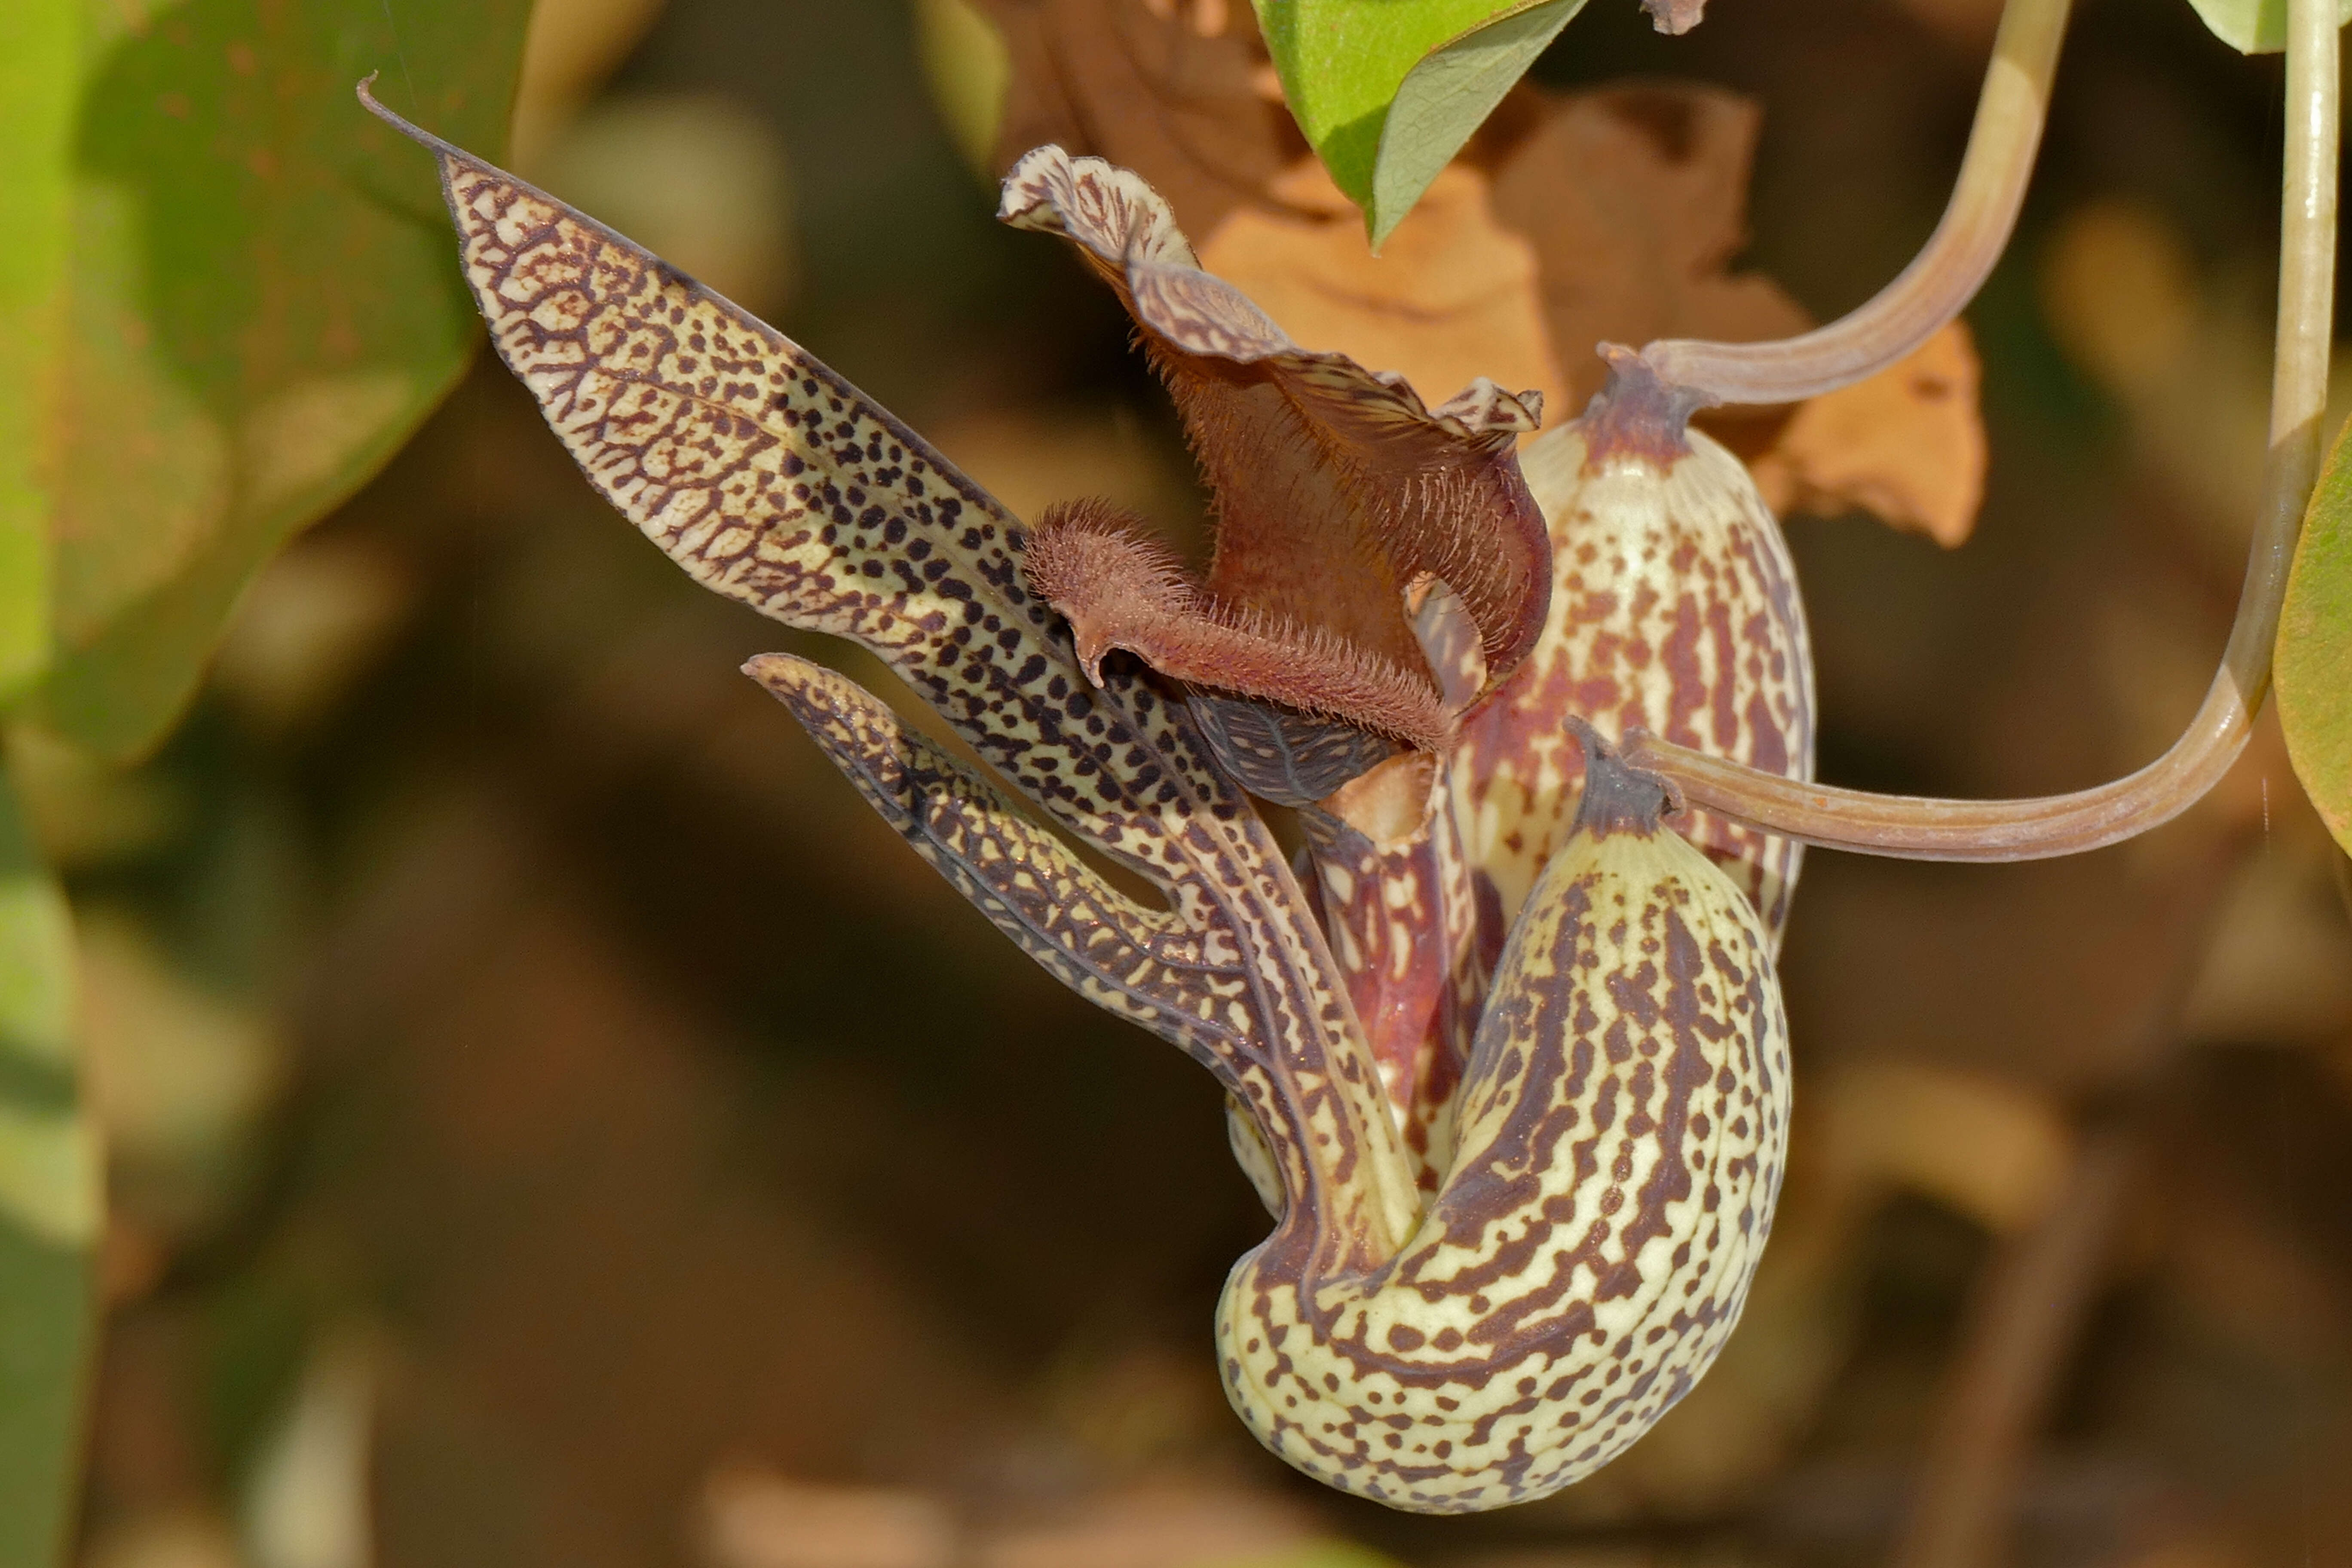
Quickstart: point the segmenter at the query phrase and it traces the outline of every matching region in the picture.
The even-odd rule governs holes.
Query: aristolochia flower
[[[1131,520],[1082,500],[1023,525],[916,436],[793,342],[567,206],[367,102],[438,155],[467,275],[502,353],[601,492],[697,580],[782,621],[853,638],[878,655],[974,747],[995,778],[946,754],[842,675],[781,654],[748,665],[907,841],[1032,957],[1082,994],[1192,1053],[1232,1096],[1235,1150],[1276,1215],[1275,1231],[1234,1268],[1218,1312],[1220,1365],[1235,1408],[1270,1449],[1328,1482],[1403,1509],[1457,1512],[1542,1496],[1608,1462],[1689,1388],[1730,1332],[1769,1226],[1788,1131],[1786,1041],[1766,925],[1733,881],[1660,824],[1677,801],[1570,721],[1582,689],[1567,652],[1609,678],[1611,724],[1693,703],[1692,681],[1722,687],[1718,724],[1757,755],[1810,730],[1810,684],[1785,577],[1757,566],[1779,535],[1728,458],[1701,437],[1547,447],[1563,499],[1638,491],[1636,506],[1589,537],[1538,510],[1517,456],[1538,409],[1485,383],[1433,410],[1402,380],[1295,345],[1236,290],[1202,271],[1155,193],[1124,170],[1040,148],[1005,183],[1006,219],[1066,236],[1120,293],[1178,405],[1219,505],[1215,559],[1195,582]],[[1165,892],[1163,906],[1129,900],[1024,812],[1016,795]],[[1314,876],[1304,891],[1248,795],[1300,805]]]

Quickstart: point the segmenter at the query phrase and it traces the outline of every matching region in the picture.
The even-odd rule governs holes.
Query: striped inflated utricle
[[[1414,1511],[1465,1512],[1541,1497],[1593,1472],[1648,1430],[1710,1364],[1736,1321],[1767,1236],[1785,1157],[1790,1103],[1788,1036],[1765,925],[1721,868],[1654,822],[1641,830],[1576,826],[1537,882],[1503,957],[1460,1092],[1454,1161],[1417,1232],[1385,1267],[1358,1278],[1303,1278],[1283,1231],[1234,1272],[1221,1306],[1220,1338],[1229,1396],[1269,1447],[1328,1483]]]

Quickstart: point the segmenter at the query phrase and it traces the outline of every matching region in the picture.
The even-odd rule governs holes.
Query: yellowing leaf
[[[974,169],[988,176],[998,138],[1012,68],[1006,42],[987,16],[970,0],[915,0],[919,55],[936,106],[958,151]]]
[[[69,317],[50,375],[60,395],[40,458],[55,479],[51,674],[41,697],[44,719],[77,742],[116,757],[148,749],[179,712],[244,585],[289,534],[345,497],[396,449],[460,371],[476,338],[466,302],[446,277],[430,164],[357,109],[351,84],[381,66],[395,102],[415,94],[436,118],[489,145],[501,142],[520,57],[527,0],[468,4],[328,0],[292,7],[229,0],[170,11],[168,25],[122,27],[88,48],[75,165]]]
[[[70,238],[70,192],[67,157],[71,137],[79,8],[68,0],[15,0],[0,13],[0,702],[5,702],[37,674],[47,655],[48,531],[55,496],[38,443],[48,418],[54,359],[64,324],[65,285]]]
[[[2352,428],[2337,438],[2311,504],[2294,563],[2276,641],[2275,678],[2281,723],[2297,775],[2336,841],[2352,855]]]
[[[2283,51],[2285,44],[2287,0],[2189,0],[2201,19],[2219,38],[2245,54]],[[2338,0],[2339,21],[2352,20],[2352,0]]]

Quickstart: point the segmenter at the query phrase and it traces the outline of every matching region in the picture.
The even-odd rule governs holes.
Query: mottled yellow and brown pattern
[[[1522,467],[1549,523],[1555,575],[1547,626],[1534,652],[1496,697],[1466,723],[1453,758],[1456,809],[1466,850],[1507,925],[1563,836],[1581,777],[1580,754],[1560,722],[1574,714],[1615,735],[1638,726],[1678,743],[1795,777],[1811,778],[1814,761],[1813,674],[1802,608],[1784,536],[1738,459],[1702,433],[1691,431],[1679,456],[1618,449],[1591,459],[1582,419],[1544,434],[1522,452]],[[1674,826],[1715,858],[1755,903],[1779,946],[1802,846],[1698,812]]]
[[[1188,1049],[1248,1106],[1281,1158],[1289,1207],[1321,1215],[1325,1266],[1359,1266],[1391,1250],[1419,1209],[1380,1083],[1323,940],[1275,842],[1237,787],[1213,765],[1186,708],[1133,672],[1109,668],[1097,689],[1077,665],[1066,626],[1024,586],[1020,524],[925,443],[795,343],[556,199],[389,116],[438,155],[465,272],[499,351],[599,490],[697,581],[782,621],[856,639],[886,661],[1015,789],[1066,828],[1168,889],[1168,913],[1118,896],[996,787],[895,724],[884,705],[849,682],[779,657],[754,666],[872,802],[1022,946],[1076,988]]]
[[[1062,619],[1026,585],[1023,527],[928,446],[795,344],[545,194],[404,125],[439,157],[467,275],[499,349],[595,486],[696,580],[782,621],[851,637],[884,658],[995,771],[990,779],[909,730],[882,700],[835,672],[779,654],[746,667],[793,712],[885,820],[1026,952],[1076,992],[1185,1049],[1215,1074],[1246,1118],[1235,1142],[1278,1216],[1273,1234],[1236,1265],[1219,1310],[1219,1352],[1234,1407],[1276,1453],[1336,1486],[1404,1510],[1458,1512],[1539,1497],[1606,1462],[1690,1385],[1729,1331],[1768,1229],[1787,1122],[1786,1041],[1763,924],[1712,864],[1657,826],[1658,797],[1594,791],[1503,952],[1489,952],[1441,780],[1427,792],[1426,826],[1390,843],[1335,816],[1317,832],[1327,929],[1182,694],[1120,659],[1090,684]],[[1033,812],[1157,883],[1164,908],[1120,894]],[[1464,669],[1481,666],[1476,627],[1458,623]],[[1396,1016],[1376,1047],[1363,1012]]]
[[[1766,1238],[1785,1163],[1790,1102],[1788,1037],[1766,931],[1749,902],[1709,860],[1658,825],[1659,798],[1621,816],[1597,809],[1591,791],[1571,831],[1540,879],[1502,957],[1459,1095],[1451,1166],[1421,1226],[1385,1266],[1356,1278],[1318,1278],[1292,1265],[1308,1240],[1290,1220],[1234,1270],[1220,1303],[1219,1339],[1229,1394],[1263,1441],[1298,1468],[1347,1489],[1421,1512],[1464,1512],[1540,1497],[1589,1475],[1632,1444],[1706,1372],[1736,1321]],[[1604,754],[1595,767],[1642,784]]]

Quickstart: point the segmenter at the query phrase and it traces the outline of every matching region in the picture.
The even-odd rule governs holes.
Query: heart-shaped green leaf
[[[1261,27],[1293,114],[1341,190],[1364,209],[1372,244],[1377,247],[1584,2],[1580,0],[1255,0]]]
[[[2352,426],[2336,440],[2312,500],[2295,558],[2276,641],[2275,680],[2282,725],[2297,775],[2339,844],[2352,854]]]
[[[100,1208],[95,1144],[81,1110],[74,1068],[69,921],[59,888],[38,864],[7,778],[0,773],[0,1562],[44,1568],[64,1561],[77,1497],[81,1397],[95,1322],[93,1258]],[[0,9],[0,704],[15,699],[41,673],[49,654],[49,540],[55,518],[55,477],[40,445],[51,416],[52,371],[64,337],[71,233],[70,156],[79,46],[79,5],[66,0],[21,0]]]
[[[40,438],[40,471],[53,475],[46,721],[89,748],[121,757],[152,745],[186,701],[232,606],[253,574],[288,536],[346,496],[392,454],[454,381],[477,340],[467,300],[447,279],[430,166],[350,102],[350,83],[381,67],[389,95],[488,145],[502,143],[518,70],[529,0],[322,0],[290,6],[255,0],[186,0],[148,26],[130,25],[146,6],[83,5],[72,0],[15,0],[7,9],[86,13],[73,142],[52,152],[71,184],[68,303],[48,383],[59,391]]]
[[[2287,0],[2189,0],[2199,16],[2217,37],[2243,54],[2272,53],[2283,50],[2285,45]],[[2339,21],[2352,21],[2352,0],[2338,0]]]
[[[328,0],[291,6],[255,0],[12,1],[0,5],[0,706],[33,710],[82,743],[119,756],[152,746],[177,715],[244,584],[286,536],[343,498],[396,447],[460,371],[475,336],[469,303],[446,278],[430,170],[350,103],[349,82],[376,64],[391,66],[447,120],[499,141],[518,72],[528,0]],[[43,1568],[66,1553],[78,1496],[83,1391],[95,1325],[92,1253],[102,1219],[97,1135],[80,1102],[71,1028],[72,955],[66,900],[36,856],[9,785],[0,778],[0,1563]]]

